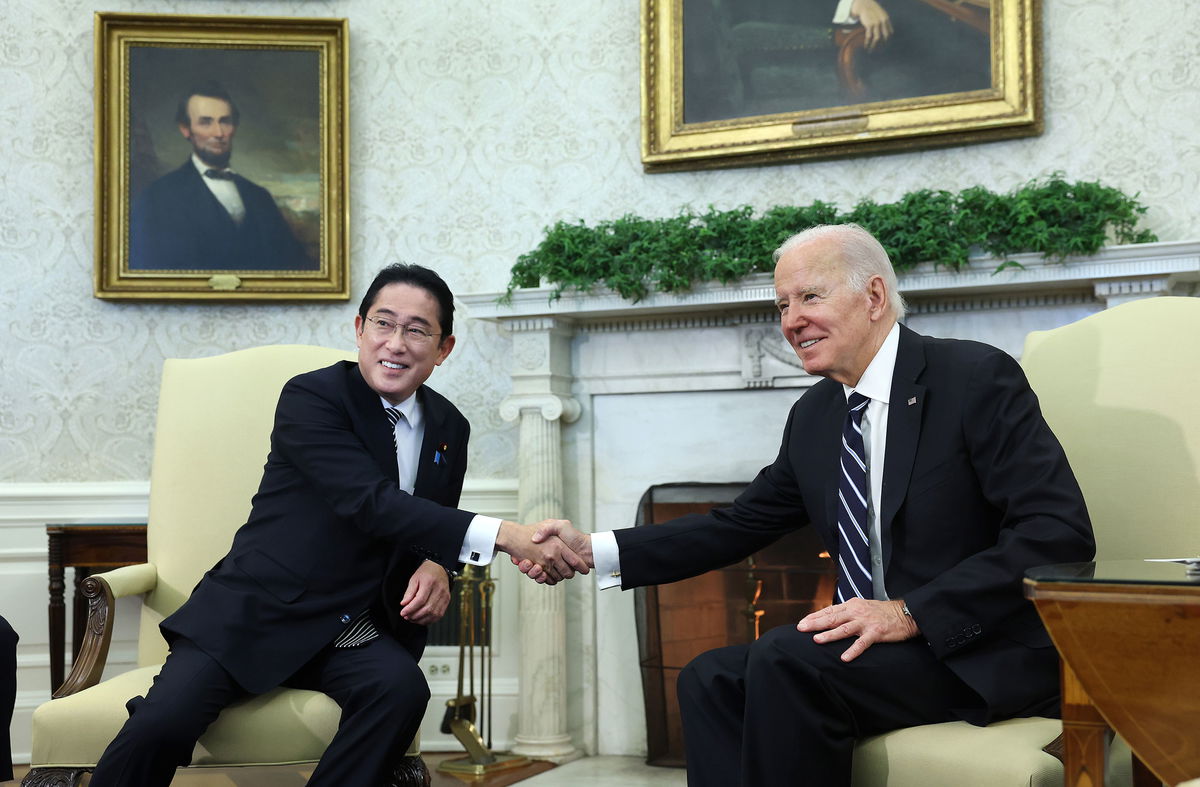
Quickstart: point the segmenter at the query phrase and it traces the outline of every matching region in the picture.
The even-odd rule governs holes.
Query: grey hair
[[[836,239],[840,247],[842,265],[848,285],[854,290],[864,292],[871,277],[877,275],[882,278],[888,291],[889,306],[895,320],[902,321],[906,313],[906,305],[899,291],[896,275],[886,251],[876,238],[861,226],[851,223],[834,225],[817,225],[793,235],[784,241],[773,253],[773,260],[776,264],[784,254],[801,245],[821,238],[830,237]]]

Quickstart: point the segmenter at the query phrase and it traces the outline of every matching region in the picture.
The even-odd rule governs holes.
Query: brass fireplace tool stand
[[[468,756],[444,761],[437,766],[438,771],[452,774],[481,776],[526,764],[529,759],[523,756],[492,753],[492,635],[494,582],[490,576],[490,568],[467,565],[460,576],[455,579],[459,594],[459,659],[456,697],[449,699],[440,730],[445,734],[453,734],[465,749]],[[477,648],[479,652],[481,698],[478,702],[475,693],[475,656]],[[476,724],[478,704],[480,725],[487,736],[486,745],[480,728]]]

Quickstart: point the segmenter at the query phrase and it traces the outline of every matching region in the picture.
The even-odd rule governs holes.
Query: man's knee
[[[707,651],[692,659],[681,671],[677,679],[677,694],[681,703],[694,702],[703,702],[716,696],[730,691],[741,692],[744,678],[745,646],[734,646]]]
[[[386,669],[373,671],[369,678],[360,689],[360,693],[395,707],[418,707],[422,709],[426,706],[430,698],[430,689],[418,664],[414,660],[405,659],[396,661]]]
[[[824,644],[814,643],[811,633],[798,632],[793,626],[781,626],[768,631],[750,646],[746,674],[753,679],[757,676],[769,677],[784,672],[794,676],[803,675],[818,677],[826,669],[839,667],[841,663],[839,657],[842,650],[849,646],[850,640]]]

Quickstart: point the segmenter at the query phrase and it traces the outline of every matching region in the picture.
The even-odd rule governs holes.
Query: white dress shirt
[[[236,224],[240,224],[245,218],[245,207],[239,191],[234,181],[229,179],[206,177],[205,172],[210,169],[220,169],[206,165],[194,152],[191,158],[193,164],[199,172],[201,179],[225,209]],[[229,171],[226,167],[225,171]]]
[[[858,18],[852,15],[850,11],[853,0],[838,0],[832,23],[836,25],[851,25],[858,23]]]
[[[881,498],[890,391],[898,348],[899,326],[894,324],[855,387],[843,386],[846,398],[856,391],[870,399],[863,421],[864,445],[870,480],[870,497],[868,504],[873,589],[875,598],[881,600],[888,599],[884,583],[881,542],[881,534],[877,503]],[[619,550],[613,531],[603,531],[592,534],[592,549],[599,590],[621,585]]]
[[[400,411],[401,417],[397,419],[394,432],[397,457],[399,488],[410,494],[414,494],[420,451],[424,436],[424,423],[423,410],[415,394],[394,405],[381,397],[384,408],[393,408]],[[459,562],[475,565],[488,565],[495,556],[495,544],[501,522],[501,519],[476,514],[471,521],[458,557]]]

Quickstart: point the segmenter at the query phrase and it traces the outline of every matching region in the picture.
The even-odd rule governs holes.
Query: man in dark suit
[[[469,425],[456,408],[423,383],[454,349],[452,294],[437,273],[413,264],[385,267],[368,289],[355,321],[359,358],[295,377],[285,385],[278,403],[269,454],[248,521],[236,532],[230,552],[201,579],[188,600],[160,626],[172,649],[148,694],[128,702],[129,719],[99,761],[91,781],[92,787],[169,785],[176,767],[189,763],[195,742],[226,704],[283,685],[323,691],[343,708],[338,731],[308,784],[378,786],[417,732],[430,693],[418,663],[425,641],[425,626],[443,616],[449,599],[448,574],[464,563],[487,564],[497,549],[538,561],[557,579],[587,568],[559,542],[544,550],[530,542],[534,528],[456,510],[465,474]]]
[[[840,567],[836,603],[748,644],[709,651],[689,663],[678,680],[690,786],[849,785],[854,739],[906,726],[962,719],[978,725],[1009,717],[1055,714],[1058,707],[1057,655],[1032,606],[1022,598],[1022,573],[1035,565],[1091,559],[1095,546],[1084,501],[1066,459],[1016,361],[984,343],[923,337],[897,323],[905,310],[886,251],[864,229],[847,225],[815,228],[788,239],[776,253],[775,284],[782,331],[810,374],[825,377],[792,406],[779,454],[728,508],[652,526],[585,535],[556,524],[538,535],[558,534],[596,570],[601,585],[627,588],[674,581],[739,561],[798,526],[815,526]],[[525,562],[521,569],[538,580],[542,570]]]
[[[229,168],[234,138],[241,116],[230,95],[219,84],[210,82],[186,92],[177,107],[176,122],[182,136],[190,142],[194,152],[181,167],[155,180],[135,198],[131,206],[129,268],[135,270],[316,270],[317,264],[298,241],[269,192]]]

